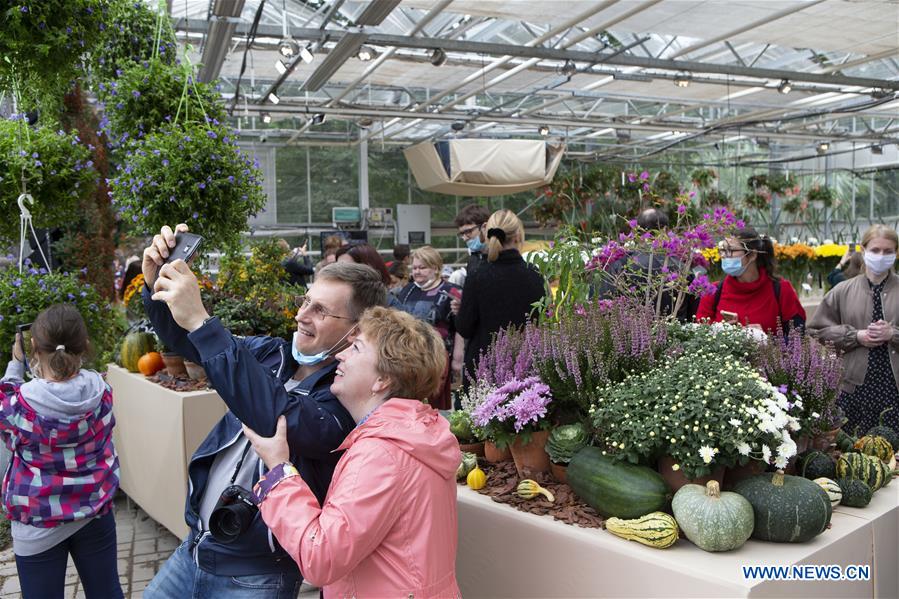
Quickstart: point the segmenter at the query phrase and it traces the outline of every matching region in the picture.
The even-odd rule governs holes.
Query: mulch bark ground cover
[[[568,485],[556,482],[549,474],[539,474],[531,478],[554,494],[555,501],[551,503],[541,495],[532,499],[525,499],[517,495],[515,491],[520,480],[513,462],[509,461],[492,464],[479,457],[479,466],[487,475],[486,486],[476,492],[489,496],[494,501],[507,504],[519,510],[539,515],[549,515],[562,522],[587,528],[604,528],[604,520],[596,511],[579,500]],[[466,484],[462,479],[461,484]]]
[[[184,377],[173,377],[162,371],[152,376],[146,377],[149,380],[156,383],[165,388],[181,392],[196,391],[206,390],[208,387],[208,382],[205,378],[198,381]]]

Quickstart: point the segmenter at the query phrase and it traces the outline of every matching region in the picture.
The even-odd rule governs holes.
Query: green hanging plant
[[[82,144],[77,135],[52,130],[48,127],[29,128],[20,115],[14,120],[0,120],[0,209],[7,217],[0,220],[0,244],[17,244],[19,239],[18,198],[24,190],[34,198],[34,204],[27,205],[36,227],[52,227],[62,225],[74,218],[81,200],[91,193],[97,180],[97,173],[91,160],[89,148]]]
[[[155,56],[166,64],[175,64],[177,57],[177,46],[173,30],[167,23],[168,17],[164,8],[155,10],[144,0],[113,0],[109,7],[105,23],[101,25],[102,33],[91,58],[91,77],[94,89],[99,93],[103,92],[107,84],[120,76],[125,68],[134,63],[141,63],[149,60]]]
[[[20,108],[39,106],[46,108],[57,108],[63,94],[80,73],[84,56],[91,52],[101,33],[108,2],[103,0],[44,0],[38,1],[8,0],[0,5],[0,90],[12,90]]]
[[[240,233],[247,228],[247,220],[264,206],[266,198],[260,186],[261,174],[253,160],[239,150],[233,133],[213,118],[209,123],[190,122],[164,125],[141,140],[132,141],[127,148],[127,156],[116,177],[110,180],[111,195],[119,213],[136,234],[148,234],[159,231],[162,226],[186,222],[194,232],[204,236],[206,249],[236,247],[240,242]]]
[[[225,121],[225,111],[219,95],[211,84],[197,82],[193,79],[192,68],[188,65],[170,65],[165,58],[158,56],[139,63],[133,63],[122,70],[118,78],[102,85],[100,96],[105,105],[105,118],[101,123],[113,146],[121,145],[130,140],[143,138],[167,123],[182,122],[204,122],[205,117],[219,121]]]

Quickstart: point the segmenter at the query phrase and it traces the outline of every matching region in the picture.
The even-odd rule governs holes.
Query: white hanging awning
[[[440,142],[424,142],[405,149],[404,154],[419,186],[422,190],[461,196],[493,196],[517,193],[550,183],[560,163],[565,148],[564,144],[551,144],[541,140],[454,139]]]

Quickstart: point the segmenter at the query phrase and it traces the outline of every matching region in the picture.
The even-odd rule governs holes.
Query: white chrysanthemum
[[[820,418],[820,414],[819,414],[816,412],[812,412],[811,415],[812,418],[816,419]]]
[[[729,423],[735,427],[738,427],[742,425],[741,421],[735,418],[729,419]]]
[[[700,448],[699,452],[705,464],[709,464],[713,459],[715,454],[718,453],[718,450],[713,448],[705,445]]]
[[[763,459],[766,463],[770,462],[771,455],[771,451],[769,447],[767,445],[763,445],[762,448]]]
[[[748,443],[744,442],[742,442],[738,444],[737,449],[740,455],[745,455],[743,456],[749,455],[751,449]]]
[[[783,469],[786,468],[788,462],[788,458],[783,456],[778,456],[780,457],[777,457],[774,463],[775,467],[779,469]]]

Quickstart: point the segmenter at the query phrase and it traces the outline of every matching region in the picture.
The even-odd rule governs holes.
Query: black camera
[[[225,544],[233,542],[248,529],[258,511],[258,507],[253,499],[253,494],[239,485],[231,485],[223,491],[210,517],[209,528],[211,535],[219,542]]]

